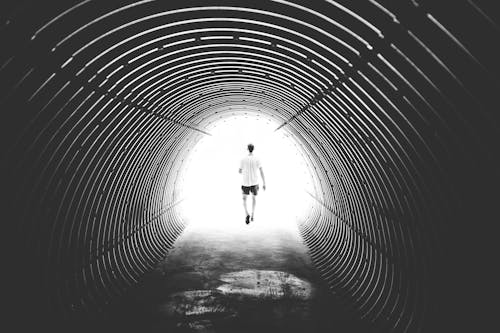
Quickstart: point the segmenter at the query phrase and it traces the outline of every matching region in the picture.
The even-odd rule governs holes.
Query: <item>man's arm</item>
[[[263,183],[263,189],[266,190],[266,184],[264,175],[263,168],[261,167],[259,168],[261,176]]]

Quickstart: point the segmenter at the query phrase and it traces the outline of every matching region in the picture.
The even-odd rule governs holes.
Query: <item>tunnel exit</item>
[[[247,145],[251,142],[255,147],[254,155],[260,158],[265,175],[267,188],[263,189],[262,178],[256,200],[255,216],[254,222],[261,227],[281,225],[295,227],[297,221],[306,216],[313,203],[308,193],[314,192],[314,177],[309,167],[306,156],[291,135],[283,130],[275,131],[279,124],[271,119],[244,114],[232,116],[212,123],[208,130],[211,135],[207,135],[199,141],[186,161],[179,184],[180,197],[183,201],[179,208],[182,216],[187,222],[213,225],[222,224],[227,226],[244,224],[245,215],[242,201],[241,176],[238,172],[241,159],[248,154]],[[250,195],[247,202],[249,212],[251,212],[252,200]]]

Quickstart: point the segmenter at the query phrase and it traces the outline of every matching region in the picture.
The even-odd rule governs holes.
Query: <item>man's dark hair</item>
[[[248,144],[247,149],[248,147],[249,152],[252,153],[254,149],[254,145],[252,144]]]

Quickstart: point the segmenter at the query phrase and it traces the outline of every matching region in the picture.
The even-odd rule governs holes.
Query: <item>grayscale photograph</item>
[[[0,202],[2,258],[2,332],[121,333],[390,333],[498,332],[498,299],[500,167],[500,10],[495,0],[1,0],[0,5]]]

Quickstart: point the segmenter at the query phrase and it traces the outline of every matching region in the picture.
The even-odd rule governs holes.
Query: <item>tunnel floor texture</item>
[[[114,309],[108,324],[115,329],[122,324],[120,331],[153,332],[324,332],[367,332],[363,325],[341,306],[326,289],[311,261],[306,248],[301,239],[297,228],[278,226],[270,228],[265,226],[266,220],[256,221],[246,226],[243,220],[224,225],[210,226],[209,220],[205,226],[189,225],[167,256],[151,273],[144,277],[138,288]]]

